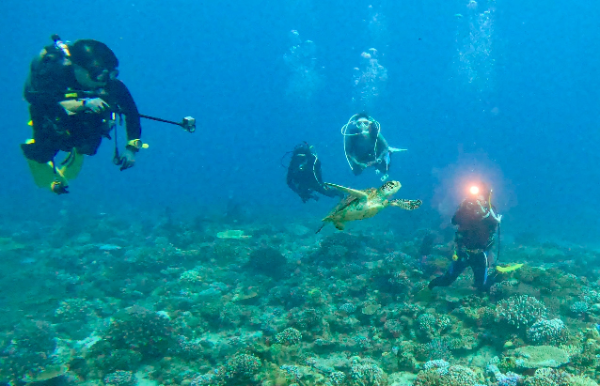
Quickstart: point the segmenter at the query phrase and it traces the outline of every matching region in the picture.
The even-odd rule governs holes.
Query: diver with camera
[[[64,43],[58,35],[52,35],[53,44],[47,46],[32,61],[24,92],[25,99],[30,103],[29,107],[33,137],[21,145],[36,184],[58,194],[68,193],[68,181],[76,177],[81,170],[84,155],[95,155],[104,137],[110,139],[110,132],[116,127],[117,121],[125,122],[127,137],[125,149],[121,154],[116,150],[115,164],[119,165],[121,172],[135,165],[137,152],[145,147],[141,140],[141,118],[160,119],[141,115],[131,94],[125,84],[117,79],[119,62],[113,51],[104,43],[89,39],[78,40],[73,43]],[[191,133],[195,128],[195,121],[189,116],[179,125]],[[67,152],[67,157],[57,165],[55,158],[60,151]]]

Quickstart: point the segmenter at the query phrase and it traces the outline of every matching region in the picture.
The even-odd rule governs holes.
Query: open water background
[[[593,2],[537,2],[501,0],[469,9],[466,1],[255,1],[101,1],[5,1],[2,6],[0,72],[3,139],[0,143],[3,165],[0,212],[7,222],[31,219],[49,224],[63,211],[122,213],[133,218],[163,211],[166,206],[182,217],[226,210],[228,200],[238,202],[268,222],[270,216],[311,216],[316,224],[334,203],[327,199],[305,206],[287,187],[280,157],[303,139],[315,145],[322,160],[325,180],[362,189],[380,184],[370,170],[355,178],[345,162],[339,128],[355,113],[353,71],[360,63],[360,53],[374,47],[379,51],[378,62],[388,70],[388,78],[368,112],[381,122],[383,133],[392,145],[410,150],[395,157],[390,177],[404,184],[399,197],[424,199],[424,210],[410,215],[423,217],[424,225],[442,225],[459,201],[461,188],[473,176],[482,175],[495,186],[495,204],[505,216],[504,231],[508,233],[531,231],[550,239],[597,244],[600,227],[600,130],[600,52],[598,48],[600,5]],[[28,113],[22,90],[30,61],[56,32],[66,41],[92,37],[108,44],[120,59],[121,78],[131,90],[142,113],[175,120],[191,114],[198,119],[198,130],[193,136],[173,126],[143,121],[143,138],[151,147],[140,153],[136,167],[123,173],[111,164],[112,143],[105,142],[97,156],[87,159],[83,174],[71,184],[71,195],[57,197],[35,188],[18,145],[29,136]],[[293,29],[316,44],[316,69],[324,84],[309,100],[285,94],[292,73],[282,57],[290,49],[289,33]],[[474,55],[468,64],[481,76],[471,83],[457,62],[458,54],[471,46],[487,55]],[[479,15],[489,9],[490,28],[480,35]]]

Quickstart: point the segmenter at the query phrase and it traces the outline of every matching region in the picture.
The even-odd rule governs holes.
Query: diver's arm
[[[126,124],[127,138],[129,141],[141,138],[141,128],[140,115],[134,99],[124,83],[119,80],[112,80],[107,87],[108,92],[111,97],[111,103],[114,99],[118,108],[118,112],[124,114],[126,118]]]
[[[86,106],[86,100],[84,99],[72,99],[68,100],[65,100],[58,102],[69,115],[71,115],[86,111],[88,109]]]
[[[495,221],[498,224],[500,224],[503,216],[498,214],[496,214],[494,206],[491,206],[490,209],[491,216]]]
[[[487,206],[490,204],[479,202],[481,201],[477,200],[477,204],[478,204],[481,210],[481,213],[483,213],[483,219],[490,222],[495,226],[495,225],[500,223],[502,218],[502,215],[497,215],[494,210],[493,206]]]
[[[489,215],[484,218],[484,220],[490,227],[495,229],[496,228],[498,224],[500,224],[502,217],[502,215],[497,215],[493,209],[494,208],[489,208],[487,212]]]

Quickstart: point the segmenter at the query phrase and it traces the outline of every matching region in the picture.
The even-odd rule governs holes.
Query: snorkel
[[[67,44],[63,42],[59,35],[55,34],[54,33],[51,37],[52,41],[53,39],[54,44],[57,49],[61,50],[66,57],[70,57],[71,55]]]

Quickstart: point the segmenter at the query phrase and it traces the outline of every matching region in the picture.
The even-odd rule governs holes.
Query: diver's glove
[[[89,99],[84,99],[83,103],[83,107],[88,111],[90,112],[97,113],[101,112],[110,107],[108,103],[101,98],[87,98]]]
[[[132,148],[128,146],[123,153],[121,158],[119,159],[120,171],[122,171],[132,167],[135,165],[135,151],[131,149]]]

